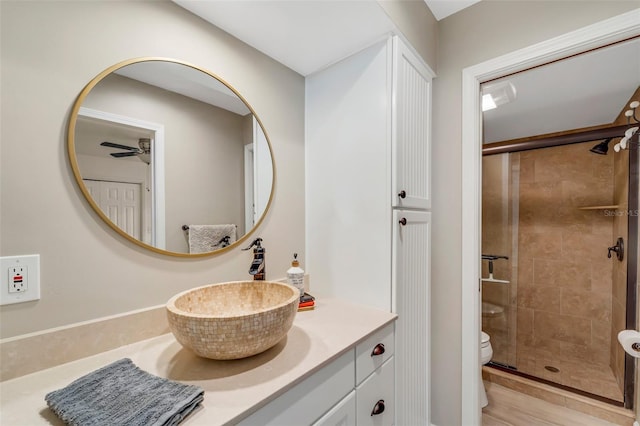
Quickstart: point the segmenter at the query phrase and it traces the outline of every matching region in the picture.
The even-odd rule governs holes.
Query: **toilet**
[[[481,363],[479,371],[480,376],[479,385],[480,388],[479,395],[480,404],[482,408],[486,407],[488,404],[488,400],[486,394],[486,392],[482,378],[482,365],[486,364],[491,360],[493,353],[492,347],[490,341],[490,336],[486,333],[482,331],[481,334],[480,362]]]

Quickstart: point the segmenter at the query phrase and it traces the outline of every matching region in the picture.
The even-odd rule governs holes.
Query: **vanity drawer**
[[[376,369],[379,367],[394,354],[394,325],[393,323],[386,326],[382,329],[378,331],[361,343],[356,346],[356,384],[359,384]]]
[[[276,426],[293,425],[309,425],[318,419],[337,403],[354,388],[354,351],[350,350],[331,363],[275,399],[237,424],[243,426],[253,425],[258,426],[272,425]]]
[[[394,380],[395,375],[394,366],[394,357],[390,357],[381,367],[376,370],[361,384],[356,389],[356,406],[357,412],[356,417],[358,426],[373,425],[378,426],[393,425],[395,420],[395,403]]]
[[[335,406],[321,418],[312,425],[314,426],[348,426],[356,424],[356,401],[355,390],[353,390]]]

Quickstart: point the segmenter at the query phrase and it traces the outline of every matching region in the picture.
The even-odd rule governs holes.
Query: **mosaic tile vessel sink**
[[[166,307],[170,329],[179,343],[202,357],[221,360],[245,358],[265,351],[283,339],[291,327],[297,311],[299,300],[299,293],[297,289],[287,284],[269,281],[238,281],[214,284],[192,289],[178,294],[168,301]]]

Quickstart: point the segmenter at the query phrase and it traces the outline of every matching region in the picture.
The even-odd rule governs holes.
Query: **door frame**
[[[252,228],[256,221],[256,207],[254,193],[255,184],[254,179],[255,172],[254,169],[254,143],[244,145],[244,191],[245,229],[246,230],[252,229]]]
[[[479,400],[480,372],[480,332],[481,328],[480,307],[481,210],[482,158],[482,118],[480,92],[480,83],[513,73],[640,35],[640,23],[637,9],[548,40],[466,68],[462,72],[462,235],[461,246],[462,268],[462,303],[461,410],[463,425],[476,425],[481,423],[481,409]]]

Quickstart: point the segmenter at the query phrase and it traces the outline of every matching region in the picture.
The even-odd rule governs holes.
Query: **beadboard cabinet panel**
[[[396,361],[399,366],[396,373],[397,395],[397,424],[416,425],[429,424],[430,378],[430,347],[429,343],[430,325],[430,267],[431,213],[423,211],[409,211],[395,210],[394,215],[394,262],[396,266],[394,277],[394,310],[398,315],[396,331]]]
[[[393,91],[395,95],[395,104],[392,122],[393,130],[392,134],[393,158],[393,193],[391,202],[394,207],[403,208],[431,209],[431,181],[430,177],[431,147],[430,139],[431,131],[431,75],[427,67],[421,63],[399,39],[395,37],[393,47],[394,56],[393,67]]]

